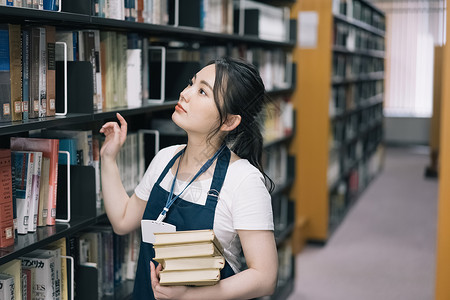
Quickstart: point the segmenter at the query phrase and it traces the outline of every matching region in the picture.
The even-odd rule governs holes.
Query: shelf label
[[[298,36],[297,38],[299,48],[307,49],[316,48],[318,39],[318,21],[319,17],[317,12],[313,11],[303,11],[299,12],[298,19]]]

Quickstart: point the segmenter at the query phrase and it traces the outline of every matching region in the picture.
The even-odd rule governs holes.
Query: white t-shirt
[[[236,230],[274,230],[271,197],[265,185],[263,176],[259,170],[252,165],[245,159],[239,159],[229,165],[216,208],[213,229],[224,250],[224,256],[236,273],[241,270],[241,263],[239,259],[241,248],[239,237]],[[175,145],[163,149],[159,151],[149,166],[143,178],[135,190],[137,197],[147,201],[155,183],[168,163],[172,159],[180,145]],[[207,179],[193,182],[181,196],[184,200],[205,205],[212,178]],[[161,182],[161,187],[169,192],[174,176],[170,170]],[[177,179],[174,190],[175,195],[180,193],[187,183]]]

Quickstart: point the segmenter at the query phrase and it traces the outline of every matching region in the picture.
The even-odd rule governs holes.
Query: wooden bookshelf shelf
[[[345,47],[341,46],[334,45],[333,47],[333,51],[338,53],[351,54],[365,56],[379,58],[383,58],[383,60],[385,56],[385,52],[380,50],[350,50]]]
[[[298,130],[291,150],[296,153],[296,178],[293,185],[294,193],[298,195],[296,218],[307,220],[307,225],[302,233],[294,232],[294,236],[305,236],[305,240],[324,243],[332,236],[334,229],[345,217],[345,213],[335,213],[345,209],[338,205],[356,200],[366,185],[355,185],[356,178],[365,183],[374,174],[369,174],[369,165],[375,165],[382,157],[383,118],[382,113],[384,78],[384,50],[385,31],[378,29],[383,27],[384,14],[364,0],[340,1],[338,6],[333,0],[304,0],[295,4],[292,10],[301,20],[303,13],[317,13],[317,42],[314,47],[303,47],[299,45],[294,51],[294,62],[298,62],[296,90],[294,94],[296,110],[298,114],[296,125]],[[368,23],[353,18],[355,4],[364,7],[364,12],[378,18]]]
[[[379,29],[365,23],[361,21],[350,18],[346,16],[335,14],[333,16],[336,22],[337,21],[343,22],[347,24],[366,31],[384,38],[385,34],[385,32]]]
[[[87,24],[90,22],[90,18],[89,14],[83,14],[67,12],[62,12],[48,11],[26,8],[15,7],[9,6],[2,6],[0,12],[0,16],[3,22],[16,21],[25,21],[20,19],[26,18],[26,22],[33,22],[37,24],[44,24],[56,22],[62,22],[66,24],[70,24],[72,26],[78,26],[83,24]]]
[[[1,249],[0,252],[0,264],[1,264],[20,257],[27,253],[40,248],[59,239],[70,235],[90,226],[95,224],[98,220],[95,218],[83,218],[73,220],[69,223],[58,223],[53,226],[38,227],[36,232],[23,235],[18,235],[15,245],[10,247]]]
[[[145,33],[165,37],[169,36],[181,39],[194,39],[197,41],[205,41],[226,42],[243,43],[253,45],[259,45],[269,47],[282,47],[291,48],[295,46],[295,42],[293,41],[280,42],[276,41],[264,40],[254,36],[247,35],[227,34],[205,31],[199,28],[180,26],[162,25],[142,23],[96,17],[92,17],[90,24],[92,27],[113,30],[124,30]]]

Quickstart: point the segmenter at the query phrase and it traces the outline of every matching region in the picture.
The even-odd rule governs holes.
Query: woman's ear
[[[229,132],[233,130],[240,124],[241,120],[241,116],[239,115],[228,114],[226,121],[223,123],[220,129],[222,131],[224,131]]]

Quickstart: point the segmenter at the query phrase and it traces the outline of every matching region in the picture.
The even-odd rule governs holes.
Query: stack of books
[[[220,270],[224,267],[225,263],[223,256],[223,249],[212,230],[193,230],[191,231],[181,231],[166,233],[155,233],[155,240],[154,244],[155,254],[155,260],[162,265],[163,269],[160,273],[160,285],[190,285],[194,286],[215,285],[220,279]]]

